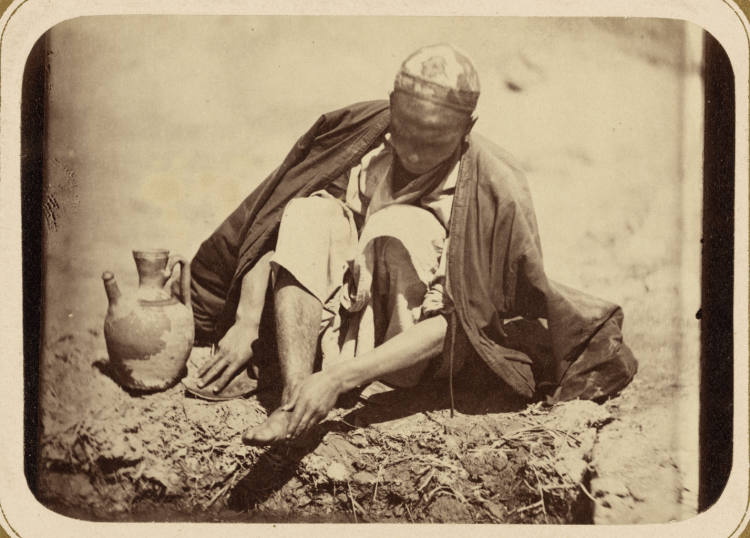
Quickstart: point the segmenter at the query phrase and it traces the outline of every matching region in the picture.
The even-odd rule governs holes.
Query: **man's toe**
[[[284,442],[286,433],[287,417],[285,413],[280,413],[277,411],[270,416],[261,424],[249,429],[243,436],[243,443],[252,446],[263,446],[276,445]]]

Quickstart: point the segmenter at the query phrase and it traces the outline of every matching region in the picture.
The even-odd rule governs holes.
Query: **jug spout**
[[[105,271],[102,276],[104,283],[105,289],[110,305],[116,304],[121,295],[117,284],[114,278],[113,272]]]

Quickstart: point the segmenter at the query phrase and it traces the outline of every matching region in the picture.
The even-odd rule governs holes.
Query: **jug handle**
[[[180,288],[182,297],[182,301],[188,308],[192,308],[191,303],[191,285],[190,266],[186,259],[180,255],[175,254],[170,256],[168,262],[165,274],[172,275],[175,265],[180,264],[181,268]]]

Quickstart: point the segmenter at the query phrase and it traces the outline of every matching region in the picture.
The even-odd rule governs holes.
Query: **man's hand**
[[[214,394],[221,392],[239,370],[247,365],[252,356],[252,345],[258,336],[257,331],[236,323],[229,330],[219,343],[213,358],[206,363],[197,373],[199,387],[202,388],[209,384],[217,378],[212,389]]]
[[[289,402],[279,409],[286,411],[293,411],[288,425],[286,434],[287,440],[295,440],[307,432],[311,428],[326,417],[335,404],[338,397],[343,391],[340,381],[328,371],[322,371],[310,376],[296,386]]]

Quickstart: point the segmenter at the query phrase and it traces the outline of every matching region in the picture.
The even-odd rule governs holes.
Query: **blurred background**
[[[652,430],[665,438],[678,465],[689,508],[697,490],[699,327],[703,112],[702,50],[703,30],[687,22],[662,19],[557,19],[535,18],[99,16],[73,19],[55,26],[44,36],[46,59],[44,170],[43,317],[45,343],[75,331],[100,330],[108,306],[100,274],[113,270],[124,294],[138,286],[131,250],[159,246],[189,258],[220,223],[282,160],[295,141],[321,114],[359,101],[387,98],[400,63],[418,47],[441,42],[452,42],[475,60],[482,86],[475,130],[515,154],[527,173],[538,217],[547,272],[554,279],[624,306],[624,337],[642,364],[626,402]]]

